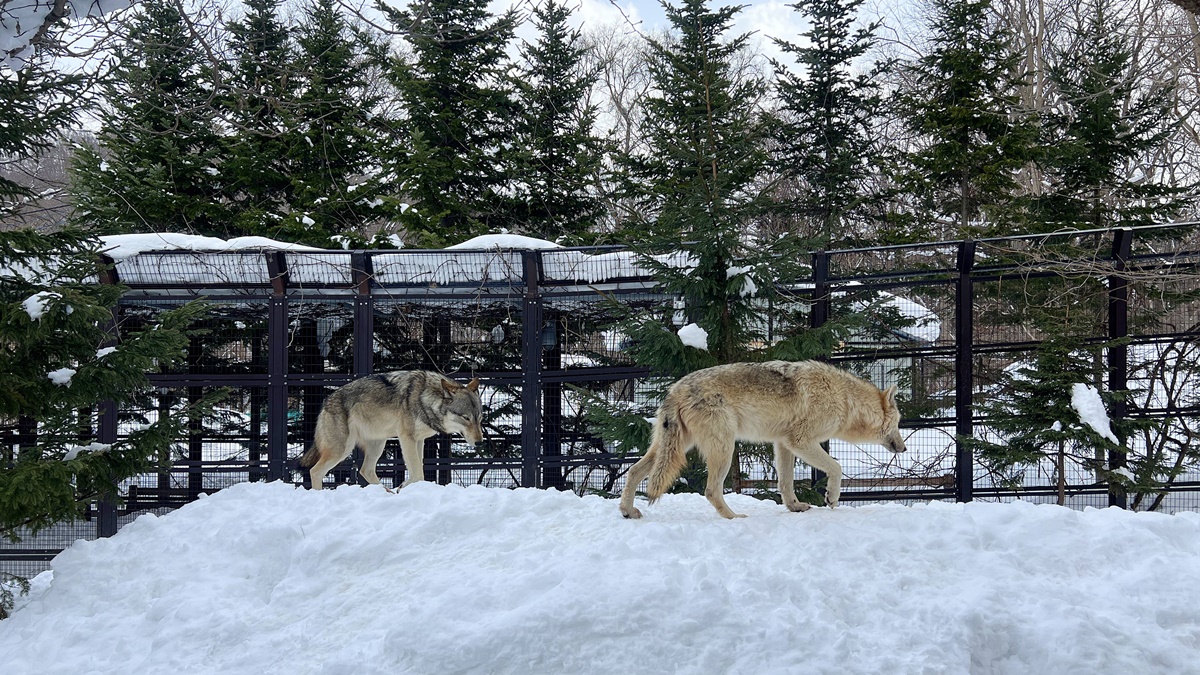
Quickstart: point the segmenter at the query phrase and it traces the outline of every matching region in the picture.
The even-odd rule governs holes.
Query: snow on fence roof
[[[658,266],[688,269],[697,263],[686,250],[655,256],[652,264],[636,253],[619,247],[565,248],[550,241],[515,235],[484,235],[441,250],[363,251],[328,250],[281,242],[261,237],[243,237],[230,240],[172,233],[103,236],[103,252],[115,261],[118,279],[146,294],[169,289],[197,292],[206,287],[240,293],[261,294],[271,287],[272,278],[286,271],[288,287],[305,292],[349,293],[354,289],[357,264],[375,287],[394,293],[413,286],[426,293],[432,290],[476,289],[491,286],[510,289],[524,284],[526,252],[531,251],[540,267],[539,284],[570,290],[627,288],[629,284],[650,290]],[[860,308],[881,303],[896,310],[913,324],[894,332],[903,339],[931,343],[940,337],[941,321],[935,314],[915,301],[878,290],[875,302],[855,301]],[[273,270],[267,254],[276,251],[284,253],[278,272]],[[799,282],[794,288],[811,289],[811,282]]]

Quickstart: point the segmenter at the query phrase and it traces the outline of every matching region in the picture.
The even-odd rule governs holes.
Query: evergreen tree
[[[1016,173],[1036,158],[1036,122],[1019,107],[1018,88],[1025,81],[1007,27],[990,16],[991,0],[931,0],[932,49],[928,53],[903,69],[908,81],[900,100],[907,127],[917,135],[917,149],[909,156],[910,170],[902,179],[918,199],[918,217],[927,212],[943,218],[910,235],[915,237],[957,238],[1007,232],[1006,213],[1018,209]]]
[[[57,522],[81,517],[92,502],[114,492],[118,481],[169,461],[170,443],[186,431],[189,412],[161,420],[111,445],[95,443],[93,417],[98,401],[128,402],[136,393],[149,389],[146,373],[180,359],[187,342],[186,328],[204,308],[196,303],[162,314],[154,326],[115,338],[111,332],[115,304],[125,288],[95,283],[100,242],[70,229],[46,235],[28,230],[0,231],[0,345],[0,372],[5,373],[5,386],[0,389],[0,423],[27,428],[15,452],[8,449],[0,456],[0,536],[13,542]],[[12,595],[0,599],[0,618],[11,605]]]
[[[396,133],[405,143],[404,151],[395,153],[394,162],[401,192],[412,203],[400,219],[422,245],[439,245],[511,225],[508,210],[510,147],[515,135],[517,114],[506,51],[515,27],[516,15],[512,9],[497,17],[489,12],[487,0],[427,0],[399,10],[380,5],[393,24],[404,33],[412,49],[411,57],[396,60],[390,72],[405,114],[397,123]]]
[[[116,50],[117,66],[103,89],[106,106],[100,113],[99,151],[82,148],[74,172],[73,192],[77,222],[97,233],[172,231],[227,237],[245,234],[232,224],[221,174],[227,151],[214,100],[213,69],[176,4],[162,0],[144,0],[131,21],[127,38]]]
[[[767,86],[757,75],[738,75],[736,58],[746,45],[747,35],[724,38],[741,7],[708,8],[704,0],[685,0],[679,5],[663,5],[674,32],[669,37],[650,41],[650,67],[656,92],[645,103],[646,152],[623,159],[630,183],[627,189],[645,218],[636,237],[640,264],[653,272],[661,292],[676,301],[659,312],[640,312],[627,316],[623,329],[632,341],[628,354],[659,377],[649,399],[659,402],[668,384],[692,370],[729,362],[775,358],[802,359],[827,353],[842,326],[833,322],[820,331],[797,330],[770,343],[764,328],[787,313],[800,317],[800,303],[795,297],[780,296],[776,286],[797,277],[800,243],[795,237],[759,241],[748,234],[767,203],[758,183],[766,169],[771,120],[759,107]],[[597,430],[627,449],[647,447],[654,402],[632,410],[622,405],[606,405],[594,399],[590,414]],[[684,323],[693,335],[705,334],[705,340],[684,342],[678,333]],[[696,465],[687,483],[702,486]]]
[[[332,236],[362,241],[366,227],[381,215],[383,206],[376,153],[378,140],[377,106],[381,100],[366,78],[369,66],[363,36],[356,34],[339,12],[336,0],[313,0],[305,6],[303,19],[297,30],[299,95],[291,116],[292,133],[290,137],[291,215],[281,223],[281,235],[289,240],[328,246]]]
[[[76,104],[83,78],[78,75],[64,75],[45,67],[40,56],[20,70],[15,71],[0,68],[0,108],[5,111],[5,123],[0,125],[0,169],[26,160],[51,147],[58,132],[75,122],[78,112]],[[0,223],[20,216],[22,204],[33,195],[29,188],[0,173]]]
[[[294,70],[295,57],[289,29],[276,18],[281,0],[245,0],[246,15],[240,20],[227,24],[232,61],[225,79],[226,91],[224,102],[233,132],[228,160],[222,170],[236,215],[236,228],[241,231],[271,236],[290,209],[291,185],[287,163],[289,114],[297,94],[298,79]]]
[[[1048,71],[1059,97],[1047,115],[1045,144],[1050,148],[1045,164],[1047,192],[1038,202],[1035,218],[1043,232],[1066,228],[1096,229],[1141,225],[1168,220],[1185,206],[1192,186],[1172,186],[1139,172],[1131,177],[1129,168],[1163,146],[1180,127],[1171,111],[1174,86],[1163,82],[1146,82],[1137,76],[1128,37],[1122,34],[1122,27],[1106,14],[1104,1],[1089,2],[1084,23],[1076,28],[1070,44],[1054,52],[1055,62]]]
[[[568,243],[583,243],[603,211],[595,190],[595,178],[601,169],[602,155],[601,142],[592,132],[598,109],[584,101],[599,72],[584,65],[589,49],[582,43],[580,31],[569,29],[570,8],[555,0],[547,0],[533,10],[534,24],[541,34],[535,44],[525,44],[523,66],[519,74],[517,91],[522,124],[516,170],[517,193],[515,197],[514,228],[524,234],[550,240],[562,240]]]
[[[774,60],[775,88],[780,104],[776,164],[778,173],[799,182],[801,193],[787,208],[806,225],[805,230],[814,233],[817,245],[822,247],[863,241],[862,224],[870,219],[873,197],[869,179],[878,169],[879,148],[873,133],[882,104],[879,82],[887,64],[878,64],[866,72],[854,76],[855,63],[874,46],[878,21],[852,31],[861,0],[802,0],[790,6],[807,17],[810,23],[805,46],[777,39],[773,41],[786,53],[794,56],[798,71]]]
[[[1115,428],[1097,429],[1088,421],[1098,421],[1098,415],[1085,417],[1081,410],[1088,410],[1087,402],[1098,397],[1107,408],[1115,397],[1095,385],[1102,377],[1095,351],[1084,349],[1080,340],[1057,336],[1039,346],[1031,363],[1018,363],[1003,374],[997,391],[980,409],[995,437],[981,436],[962,440],[976,453],[981,465],[989,471],[1001,486],[1018,489],[1028,482],[1027,472],[1047,471],[1058,491],[1059,504],[1063,503],[1072,467],[1078,467],[1101,478],[1119,480],[1105,471],[1104,460],[1107,452],[1119,448]],[[1076,391],[1080,386],[1091,391]]]

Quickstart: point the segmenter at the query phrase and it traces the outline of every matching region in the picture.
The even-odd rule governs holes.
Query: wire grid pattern
[[[302,251],[304,252],[289,252],[286,258],[289,284],[300,288],[332,286],[347,286],[353,283],[352,256],[349,252],[341,253]]]
[[[523,265],[521,251],[495,250],[491,251],[420,251],[374,254],[372,258],[373,278],[381,287],[413,286],[476,287],[482,284],[521,284],[523,279]]]
[[[120,281],[126,284],[142,286],[162,286],[179,285],[193,288],[206,285],[227,287],[264,286],[271,282],[266,259],[261,252],[237,251],[233,252],[149,252],[121,260],[117,267]]]

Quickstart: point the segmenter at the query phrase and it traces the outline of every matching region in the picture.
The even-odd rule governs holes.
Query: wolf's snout
[[[894,453],[906,452],[907,448],[904,440],[897,431],[886,436],[884,444],[888,449]]]
[[[467,426],[462,433],[467,441],[474,446],[479,447],[483,442],[483,438],[482,429],[477,425],[472,426]]]

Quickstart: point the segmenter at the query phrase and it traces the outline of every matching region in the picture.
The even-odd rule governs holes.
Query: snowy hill
[[[730,503],[749,518],[725,522],[699,495],[667,495],[638,522],[620,519],[615,501],[556,492],[417,484],[391,495],[378,488],[308,492],[279,483],[238,485],[161,517],[143,516],[111,539],[77,543],[58,557],[10,619],[0,623],[0,648],[6,675],[61,673],[754,673],[1195,673],[1200,656],[1200,514],[1167,515],[1012,504],[848,506],[792,514],[768,502],[731,494]]]

